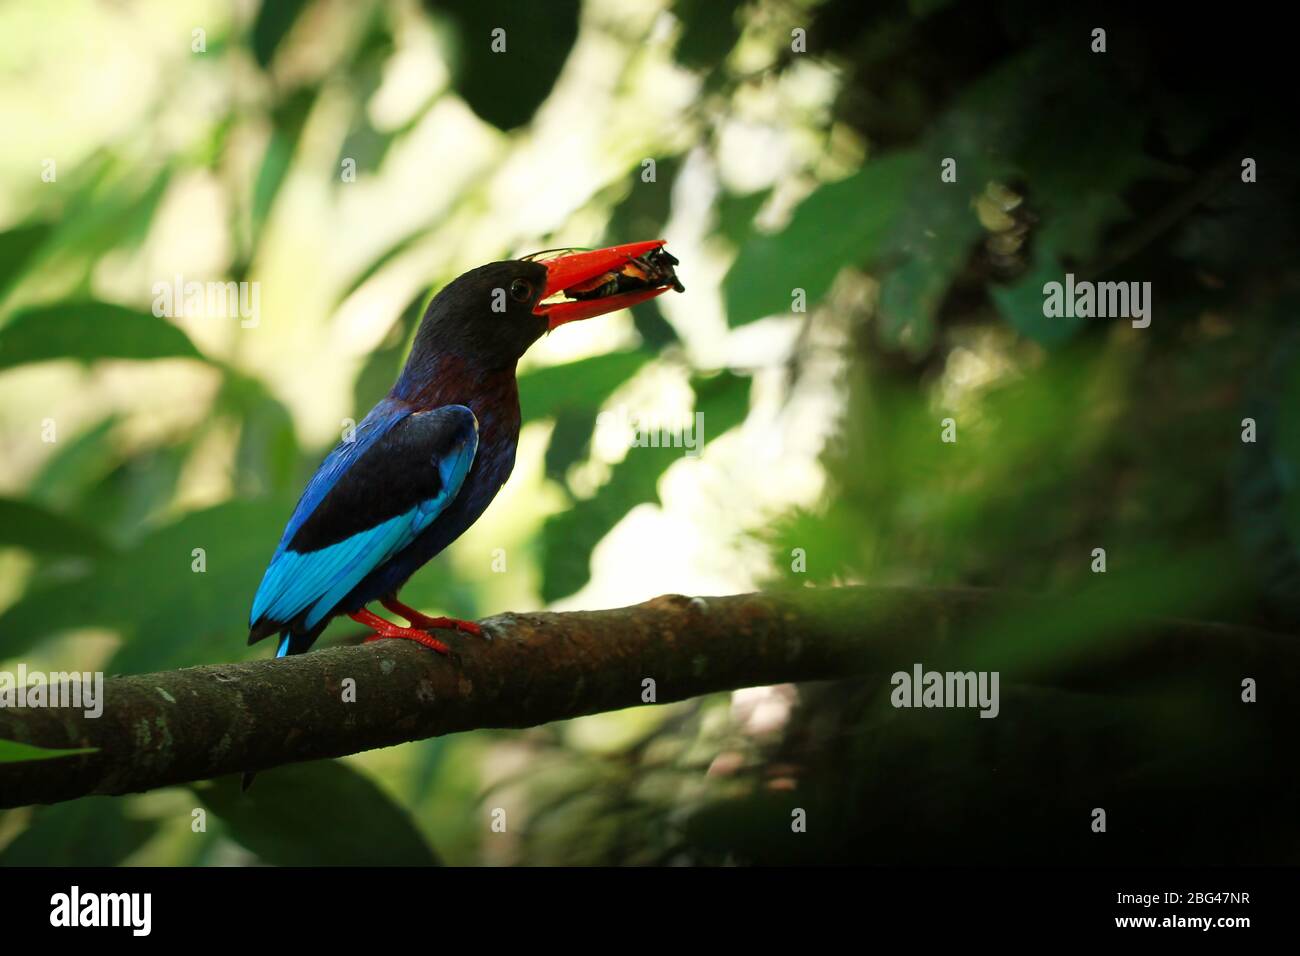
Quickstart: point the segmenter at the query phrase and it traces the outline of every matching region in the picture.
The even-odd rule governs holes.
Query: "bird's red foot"
[[[365,639],[364,643],[387,638],[395,638],[412,640],[441,654],[447,655],[451,652],[448,646],[423,630],[412,627],[404,627],[394,624],[363,608],[359,611],[348,615],[354,620],[373,629],[375,633]]]
[[[473,622],[447,617],[429,617],[393,598],[381,600],[382,606],[407,620],[411,627],[428,630],[437,628],[452,629],[477,636],[481,636],[483,632],[481,626]]]

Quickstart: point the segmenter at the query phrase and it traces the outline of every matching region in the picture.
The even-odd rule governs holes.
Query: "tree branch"
[[[49,748],[95,747],[97,753],[0,765],[0,807],[56,802],[91,794],[120,794],[305,760],[328,758],[470,729],[522,727],[643,704],[644,680],[653,678],[659,704],[746,686],[879,674],[883,679],[920,661],[930,670],[991,669],[1007,680],[1043,681],[1066,688],[1132,692],[1151,680],[1197,676],[1223,684],[1222,693],[1233,694],[1243,676],[1269,677],[1271,693],[1295,693],[1300,682],[1300,646],[1294,638],[1241,628],[1173,621],[1136,622],[1101,642],[1056,641],[1050,624],[1033,650],[993,646],[980,631],[995,615],[1026,615],[1049,622],[1062,608],[1056,601],[979,590],[854,587],[709,598],[664,596],[634,607],[590,612],[507,614],[486,620],[492,640],[455,635],[453,656],[444,658],[405,640],[336,647],[291,658],[209,666],[107,680],[103,714],[95,720],[74,709],[0,708],[0,737]],[[355,702],[344,702],[347,679],[355,680]]]

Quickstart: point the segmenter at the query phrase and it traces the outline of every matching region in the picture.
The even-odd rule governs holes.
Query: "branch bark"
[[[644,680],[653,679],[658,704],[740,687],[877,674],[886,690],[889,675],[920,662],[929,670],[999,669],[1003,680],[1041,681],[1072,690],[1136,691],[1154,680],[1197,677],[1223,684],[1222,693],[1236,693],[1242,676],[1270,677],[1270,694],[1295,693],[1300,682],[1300,645],[1291,637],[1241,628],[1176,621],[1134,622],[1100,642],[1055,641],[1049,625],[1031,651],[992,644],[982,626],[999,615],[1025,620],[1060,620],[1057,601],[981,590],[853,587],[704,598],[664,596],[634,607],[602,611],[503,615],[484,621],[492,640],[454,635],[452,657],[442,657],[405,640],[335,647],[292,658],[207,666],[106,681],[104,713],[94,720],[73,709],[0,708],[0,737],[49,748],[95,747],[97,753],[0,765],[0,807],[57,802],[91,794],[120,794],[306,760],[326,758],[478,728],[516,728],[643,704]],[[345,680],[355,681],[355,702],[345,702]]]

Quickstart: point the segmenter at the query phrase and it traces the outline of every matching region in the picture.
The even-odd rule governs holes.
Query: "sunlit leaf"
[[[613,467],[609,480],[591,498],[577,501],[567,510],[552,516],[545,523],[542,537],[543,599],[551,601],[572,593],[582,587],[589,578],[591,552],[604,536],[636,505],[657,500],[657,485],[662,474],[685,454],[682,447],[636,447],[629,450],[626,458]],[[706,441],[711,441],[744,419],[748,409],[748,380],[728,372],[714,378],[696,381],[696,411],[704,415]]]
[[[520,403],[524,422],[552,416],[564,408],[596,409],[613,390],[630,379],[650,357],[645,351],[631,350],[605,354],[558,365],[530,370],[519,377]]]
[[[89,301],[35,307],[18,312],[0,331],[0,369],[28,363],[65,359],[87,362],[103,359],[115,359],[204,358],[181,329],[165,320],[144,312],[109,303]]]
[[[842,268],[850,264],[866,264],[884,250],[918,168],[919,158],[915,154],[903,152],[868,161],[860,171],[849,178],[820,187],[797,207],[789,224],[775,235],[753,235],[743,244],[724,281],[729,322],[736,326],[770,315],[790,312],[794,288],[804,289],[809,308],[825,294]]]

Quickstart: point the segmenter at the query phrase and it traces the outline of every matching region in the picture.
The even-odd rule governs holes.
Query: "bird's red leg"
[[[403,627],[384,619],[365,608],[350,614],[350,618],[374,630],[374,634],[367,638],[364,643],[385,638],[396,638],[412,640],[439,653],[446,655],[450,653],[449,647],[426,632],[412,627]]]
[[[380,603],[390,611],[406,619],[412,627],[427,629],[438,628],[453,629],[475,635],[482,635],[482,628],[477,623],[446,617],[429,617],[399,601],[396,597],[382,598]]]

